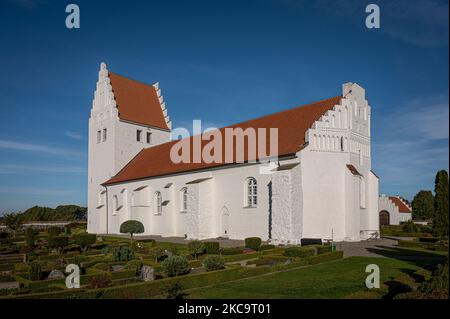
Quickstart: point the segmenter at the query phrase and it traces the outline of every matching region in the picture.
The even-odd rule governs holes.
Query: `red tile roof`
[[[400,213],[411,213],[411,209],[399,198],[394,196],[389,196],[389,198],[398,208]]]
[[[276,113],[230,126],[228,128],[254,128],[257,132],[257,128],[266,128],[267,154],[269,151],[269,128],[278,128],[278,157],[292,155],[296,153],[304,147],[306,131],[325,113],[336,105],[340,103],[341,95],[328,99]],[[172,146],[179,141],[172,141],[167,143],[144,149],[139,153],[115,176],[103,184],[110,184],[183,172],[229,165],[225,163],[224,156],[225,143],[222,143],[222,163],[207,163],[203,162],[197,163],[173,163],[170,158],[170,151]],[[192,141],[193,137],[187,137],[190,139],[191,151],[191,160],[192,158]],[[244,158],[247,161],[253,158],[248,158],[246,149]],[[202,149],[209,141],[202,141]],[[222,137],[225,137],[224,130],[225,128],[221,128]]]
[[[119,75],[109,71],[109,76],[116,101],[119,112],[119,118],[123,120],[135,123],[169,130],[166,121],[164,117],[156,90],[152,85],[145,84]]]

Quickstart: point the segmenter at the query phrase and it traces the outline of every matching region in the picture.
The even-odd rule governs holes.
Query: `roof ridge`
[[[152,86],[156,91],[156,87],[155,89],[154,85],[159,82],[158,81],[154,82],[151,84],[149,84],[139,80],[137,80],[133,78],[119,74],[115,72],[108,70],[108,73],[111,73],[115,75],[131,81],[148,86]]]
[[[286,112],[295,110],[301,108],[329,101],[334,99],[341,98],[342,98],[342,95],[338,95],[332,97],[305,104],[300,105],[290,108],[285,109],[274,113],[270,113],[259,117],[253,118],[247,120],[219,128],[219,129],[234,126],[245,123],[255,120],[258,120],[263,119],[270,116],[281,114]]]

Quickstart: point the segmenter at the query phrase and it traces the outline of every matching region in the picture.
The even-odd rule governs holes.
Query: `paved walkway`
[[[340,242],[336,243],[337,247],[337,250],[342,250],[344,253],[344,257],[358,256],[369,257],[385,257],[370,250],[371,249],[385,247],[392,247],[397,246],[397,240],[390,239],[386,238],[382,238],[380,239],[367,241],[355,242]]]

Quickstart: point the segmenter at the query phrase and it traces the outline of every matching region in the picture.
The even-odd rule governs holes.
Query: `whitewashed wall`
[[[171,132],[154,128],[134,124],[122,121],[119,119],[117,107],[115,100],[106,65],[102,63],[100,68],[89,121],[88,156],[88,232],[99,233],[104,233],[108,230],[106,222],[107,213],[106,198],[105,188],[100,185],[116,174],[140,151],[144,148],[160,144],[169,141]],[[146,141],[146,132],[152,132],[152,143],[147,145]],[[142,130],[142,138],[140,142],[136,140],[136,130]],[[138,215],[142,213],[142,209],[133,209],[133,213]],[[99,143],[97,139],[97,132],[101,131],[101,138]],[[103,133],[106,128],[106,140],[103,140]],[[127,211],[129,217],[131,211]]]
[[[118,233],[120,224],[127,219],[135,219],[142,221],[147,235],[175,236],[200,239],[224,236],[235,239],[257,236],[265,240],[271,239],[275,242],[296,243],[302,238],[316,238],[353,241],[366,238],[378,229],[378,180],[371,171],[370,108],[365,98],[365,90],[356,84],[348,83],[343,86],[343,99],[341,105],[337,105],[318,120],[306,134],[307,146],[293,159],[280,161],[281,166],[294,163],[299,164],[286,170],[279,170],[272,174],[260,174],[261,164],[250,164],[134,181],[108,186],[104,206],[97,208],[92,198],[97,197],[98,187],[90,186],[89,219],[89,232]],[[144,145],[135,142],[137,125],[118,121],[115,117],[107,123],[113,127],[110,145],[101,146],[103,150],[91,144],[98,126],[90,124],[90,176],[95,176],[95,182],[100,183],[112,176],[111,172],[126,164]],[[254,177],[258,184],[258,206],[249,208],[245,206],[245,182],[248,177]],[[188,190],[188,210],[182,213],[180,191],[185,186]],[[161,214],[156,214],[154,193],[161,192],[164,204]],[[167,132],[158,132],[152,136],[155,142],[164,142],[168,136]],[[352,164],[362,176],[351,174],[346,164]],[[121,209],[115,210],[114,195],[123,203]],[[135,202],[136,191],[146,189],[139,196],[139,203]]]

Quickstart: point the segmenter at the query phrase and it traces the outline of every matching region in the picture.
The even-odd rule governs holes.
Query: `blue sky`
[[[87,125],[99,64],[104,60],[112,71],[149,83],[159,81],[175,127],[190,125],[192,119],[200,119],[210,125],[221,126],[340,94],[342,82],[356,82],[366,88],[368,100],[373,109],[373,168],[381,179],[380,192],[403,195],[410,200],[419,189],[432,189],[437,169],[448,169],[449,80],[448,75],[448,0],[346,1],[325,0],[311,1],[280,0],[176,1],[97,1],[5,0],[0,3],[0,212],[21,210],[34,205],[86,204],[87,164]],[[381,28],[368,30],[365,26],[365,4],[376,2],[381,8]],[[70,3],[78,4],[81,11],[81,28],[68,30],[65,26],[65,6]]]

